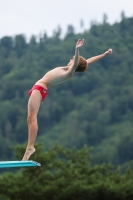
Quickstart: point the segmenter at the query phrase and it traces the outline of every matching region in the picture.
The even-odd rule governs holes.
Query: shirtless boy
[[[48,93],[48,89],[49,87],[54,85],[59,84],[71,78],[75,75],[76,72],[85,72],[87,69],[89,64],[99,60],[107,55],[112,53],[112,49],[110,49],[101,55],[95,56],[87,60],[79,55],[79,49],[84,43],[84,39],[79,39],[76,44],[75,53],[74,57],[71,59],[67,66],[59,67],[53,69],[46,73],[41,79],[37,81],[33,87],[29,92],[30,97],[28,103],[28,115],[27,119],[28,127],[28,142],[26,150],[24,156],[22,160],[28,160],[32,154],[36,151],[34,145],[38,130],[37,116],[39,109],[41,101],[43,101],[46,97]]]

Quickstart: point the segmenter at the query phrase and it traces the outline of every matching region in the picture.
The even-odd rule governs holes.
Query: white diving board
[[[27,160],[29,161],[0,161],[0,168],[4,168],[17,167],[36,167],[41,166],[41,164],[31,160]]]

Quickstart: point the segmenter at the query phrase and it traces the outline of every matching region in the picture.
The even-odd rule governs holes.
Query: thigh
[[[28,114],[37,114],[39,109],[42,97],[40,91],[36,90],[33,90],[28,102]]]

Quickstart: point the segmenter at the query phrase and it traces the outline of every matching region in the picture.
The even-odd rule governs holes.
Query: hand
[[[79,39],[76,44],[76,48],[78,48],[82,46],[83,46],[84,42],[84,39]]]
[[[107,49],[109,50],[105,52],[105,56],[106,55],[112,54],[112,49]]]

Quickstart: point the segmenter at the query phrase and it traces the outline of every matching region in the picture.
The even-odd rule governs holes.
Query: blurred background
[[[102,1],[96,0],[91,1],[85,0],[77,0],[79,1],[73,0],[74,1],[68,0],[59,0],[55,1],[49,0],[50,1],[44,0],[18,0],[20,1],[14,0],[11,1],[7,0],[0,0],[0,37],[9,36],[14,36],[18,34],[24,34],[28,41],[31,35],[36,35],[37,39],[46,32],[49,36],[49,37],[53,36],[53,32],[60,26],[62,31],[60,36],[62,37],[66,34],[68,25],[73,25],[76,33],[80,33],[85,31],[83,30],[88,30],[91,26],[92,22],[103,23],[103,15],[106,14],[108,19],[108,23],[112,24],[116,22],[120,22],[121,18],[121,13],[123,10],[127,17],[133,17],[132,4],[132,0],[107,0],[109,1],[101,0]]]
[[[75,75],[73,79],[49,89],[49,94],[47,98],[41,105],[38,117],[39,129],[37,140],[36,142],[41,142],[45,151],[53,147],[56,142],[63,147],[71,149],[75,146],[77,149],[81,149],[85,145],[92,148],[92,157],[91,164],[112,163],[116,166],[120,165],[124,169],[132,163],[133,157],[133,58],[132,54],[133,50],[133,19],[132,0],[100,0],[92,0],[94,1],[82,0],[74,1],[66,0],[49,1],[43,0],[19,0],[5,1],[0,0],[0,100],[0,160],[12,160],[14,157],[11,147],[18,144],[26,144],[27,140],[27,107],[28,97],[27,93],[35,82],[39,79],[49,70],[55,67],[67,65],[75,50],[75,43],[80,38],[85,38],[85,43],[79,52],[83,57],[88,58],[105,52],[109,48],[113,48],[113,54],[105,58],[90,66],[87,73]]]

